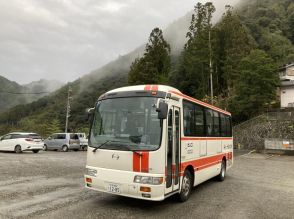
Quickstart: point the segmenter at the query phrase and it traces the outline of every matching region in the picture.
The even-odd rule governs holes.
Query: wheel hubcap
[[[183,193],[186,197],[187,196],[190,190],[190,180],[186,175],[183,180],[183,185],[182,187]]]

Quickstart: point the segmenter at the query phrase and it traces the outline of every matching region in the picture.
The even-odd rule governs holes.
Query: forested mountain
[[[19,96],[20,95],[10,94],[12,93],[21,92],[25,89],[23,87],[15,82],[10,81],[7,79],[1,76],[0,77],[0,111],[3,111],[12,107],[20,103],[25,103],[23,97]]]
[[[34,101],[60,88],[63,84],[60,82],[53,80],[44,80],[44,79],[37,81],[29,83],[31,84],[24,85],[20,85],[17,83],[9,80],[5,78],[0,75],[0,112],[3,111],[20,104],[26,104]]]
[[[278,66],[290,61],[294,61],[293,33],[294,19],[294,4],[292,0],[244,0],[240,6],[233,8],[228,6],[221,20],[217,23],[209,21],[208,5],[196,5],[193,13],[195,17],[191,19],[191,12],[185,17],[171,24],[163,34],[164,39],[170,45],[171,51],[168,55],[171,59],[168,79],[163,81],[168,84],[173,85],[189,95],[210,102],[209,72],[210,73],[209,59],[211,55],[214,90],[214,104],[231,111],[235,122],[243,121],[260,113],[276,101],[275,94],[275,88],[278,84],[278,78],[276,72]],[[134,51],[79,79],[63,87],[57,91],[30,104],[18,106],[0,115],[0,135],[10,130],[19,130],[34,131],[46,136],[52,132],[64,130],[66,104],[68,88],[70,86],[72,91],[71,108],[71,116],[69,120],[69,127],[71,131],[87,131],[88,125],[83,119],[84,109],[92,106],[100,95],[106,91],[128,84],[128,75],[131,64],[149,52],[143,49],[147,47],[142,46]],[[209,52],[208,33],[211,32],[211,53]],[[200,14],[205,18],[201,22],[197,23]]]
[[[294,61],[294,4],[293,0],[246,0],[238,9],[238,13],[242,21],[248,29],[249,33],[253,40],[256,46],[264,51],[271,56],[278,65],[282,65],[286,63]]]
[[[61,82],[56,80],[51,80],[41,79],[38,81],[34,81],[30,83],[23,85],[28,91],[28,92],[33,93],[50,93],[57,90],[58,89],[60,88],[65,84]]]

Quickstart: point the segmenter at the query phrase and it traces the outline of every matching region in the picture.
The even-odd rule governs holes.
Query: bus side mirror
[[[94,111],[95,108],[87,108],[85,111],[85,121],[91,121],[92,117],[93,117]]]
[[[167,117],[168,108],[168,104],[164,102],[159,102],[158,106],[156,110],[158,113],[158,119],[166,119]]]

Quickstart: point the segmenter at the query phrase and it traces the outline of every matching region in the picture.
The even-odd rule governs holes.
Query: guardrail
[[[290,151],[288,150],[294,151],[294,139],[284,139],[270,138],[266,138],[265,141],[265,149],[270,150],[285,150]]]

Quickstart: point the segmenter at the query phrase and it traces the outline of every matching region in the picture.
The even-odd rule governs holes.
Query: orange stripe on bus
[[[227,159],[230,160],[234,157],[233,156],[232,152],[229,152],[227,156]]]
[[[191,165],[195,169],[203,167],[202,169],[207,168],[211,163],[211,165],[215,165],[222,160],[223,157],[226,156],[226,153],[222,153],[224,154],[219,154],[214,156],[202,158],[195,160],[185,162],[181,163],[181,172],[183,172],[186,168],[187,166]]]
[[[140,155],[134,152],[133,155],[133,171],[136,172],[140,172]]]
[[[196,171],[203,170],[204,169],[218,164],[222,162],[221,161],[217,161],[209,164],[203,165],[205,166],[196,167]]]
[[[148,173],[149,171],[149,152],[142,152],[141,161],[141,172],[143,172]]]

